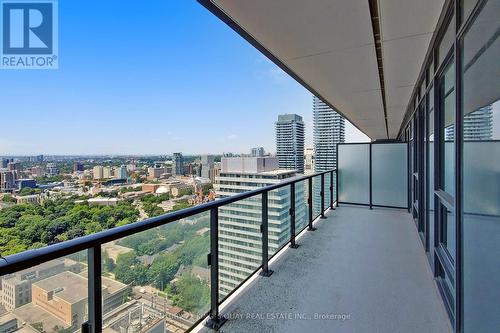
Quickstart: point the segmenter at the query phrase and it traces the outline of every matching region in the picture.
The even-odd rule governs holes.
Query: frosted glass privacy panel
[[[407,173],[407,143],[392,143],[390,144],[372,144],[372,201],[374,205],[380,205],[400,207],[407,207],[407,186],[408,182]]]
[[[344,144],[342,145],[338,145],[338,168],[339,202],[343,202],[369,204],[369,144]]]

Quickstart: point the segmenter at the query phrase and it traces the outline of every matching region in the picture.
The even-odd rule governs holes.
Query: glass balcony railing
[[[44,247],[2,257],[0,261],[0,279],[3,296],[2,326],[15,330],[24,326],[42,332],[118,332],[189,331],[208,317],[207,326],[217,329],[225,320],[219,313],[219,305],[259,270],[264,277],[271,275],[268,265],[269,259],[289,244],[295,248],[295,236],[306,228],[313,230],[313,220],[334,205],[336,169],[296,178],[192,207]]]

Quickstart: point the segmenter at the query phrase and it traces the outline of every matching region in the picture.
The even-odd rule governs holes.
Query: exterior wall
[[[252,157],[223,157],[221,163],[221,173],[257,173],[275,170],[278,169],[278,159],[273,157],[262,157],[258,158]]]
[[[31,269],[27,269],[17,273],[5,276],[0,279],[1,290],[0,291],[0,303],[9,311],[31,302],[32,300],[32,284],[42,279],[56,274],[66,270],[78,272],[79,268],[78,264],[66,266],[62,261],[60,262],[52,262],[47,265],[40,267],[34,267]]]
[[[220,291],[222,296],[226,295],[247,277],[261,264],[261,243],[262,235],[260,231],[261,219],[261,196],[219,208],[219,249]],[[214,186],[217,194],[221,197],[225,197],[277,183],[285,179],[295,176],[295,172],[291,171],[277,174],[263,173],[221,173]],[[290,233],[289,213],[290,193],[288,188],[283,188],[269,193],[269,252],[273,253],[282,245],[288,241]],[[296,187],[297,209],[296,214],[297,222],[305,217],[305,211],[303,203],[303,188]]]
[[[184,172],[184,163],[182,153],[174,153],[173,155],[174,163],[172,173],[176,176],[182,176]]]
[[[201,158],[201,177],[208,178],[210,178],[210,173],[211,171],[214,167],[214,156],[210,155],[202,155]]]
[[[72,309],[71,304],[65,302],[57,297],[53,297],[53,291],[46,291],[34,284],[32,287],[32,302],[33,304],[41,307],[66,324],[71,326],[72,320]]]
[[[341,143],[345,141],[345,119],[331,108],[316,97],[313,97],[314,146],[315,152],[315,171],[318,172],[325,171],[336,167],[336,156],[337,158],[336,144]]]
[[[304,173],[304,123],[301,116],[293,114],[286,114],[284,115],[279,115],[278,120],[275,125],[276,127],[276,144],[277,156],[279,160],[279,169],[287,169],[296,170],[300,173]]]

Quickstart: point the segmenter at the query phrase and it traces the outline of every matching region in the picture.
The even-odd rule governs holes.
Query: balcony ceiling
[[[198,0],[253,44],[307,88],[316,93],[327,103],[334,107],[357,127],[374,140],[392,138],[396,138],[412,91],[445,0],[378,0],[381,19],[382,49],[387,106],[387,127],[385,119],[369,4],[368,0],[316,0],[312,1],[296,0]]]

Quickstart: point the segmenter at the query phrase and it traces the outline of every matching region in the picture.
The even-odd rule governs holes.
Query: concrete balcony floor
[[[224,332],[406,332],[451,332],[451,327],[435,283],[414,223],[407,211],[378,208],[371,210],[364,207],[342,205],[335,210],[327,212],[327,218],[317,222],[317,231],[305,233],[298,241],[299,249],[289,249],[270,266],[275,271],[271,277],[259,277],[250,283],[221,313],[230,318],[219,331]],[[317,319],[314,314],[326,315],[330,318]],[[337,317],[343,313],[344,319]]]

